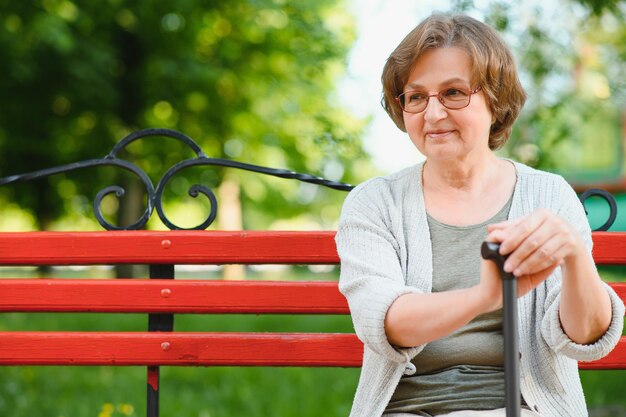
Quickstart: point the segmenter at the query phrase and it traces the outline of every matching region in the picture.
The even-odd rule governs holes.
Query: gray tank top
[[[466,325],[444,338],[430,342],[413,360],[417,370],[414,375],[402,377],[386,409],[385,413],[400,412],[428,416],[462,410],[485,410],[505,407],[504,392],[502,309],[479,316]],[[495,216],[481,224],[460,227],[443,224],[428,215],[433,255],[433,293],[471,287],[480,281],[480,245],[487,236],[486,225],[507,220],[512,201],[512,197]]]

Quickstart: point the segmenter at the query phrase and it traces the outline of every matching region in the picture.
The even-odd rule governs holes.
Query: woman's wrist
[[[469,293],[470,299],[476,301],[476,316],[497,310],[502,307],[501,291],[496,291],[482,282],[475,286],[470,288],[469,287],[470,295]]]

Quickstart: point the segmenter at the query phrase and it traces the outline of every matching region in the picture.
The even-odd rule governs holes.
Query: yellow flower
[[[134,407],[130,404],[123,403],[117,405],[117,411],[127,416],[129,416],[133,414],[134,412]]]
[[[98,417],[111,417],[111,415],[114,411],[114,407],[113,404],[109,403],[104,403],[101,411],[98,415]]]

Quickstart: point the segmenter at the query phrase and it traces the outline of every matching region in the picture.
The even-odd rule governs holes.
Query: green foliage
[[[357,162],[366,158],[358,139],[364,124],[337,106],[331,92],[344,67],[347,53],[354,38],[354,25],[340,1],[235,0],[226,2],[187,0],[165,2],[150,0],[135,2],[119,0],[74,3],[68,0],[45,0],[33,2],[3,2],[0,23],[0,85],[3,112],[0,117],[0,175],[4,176],[104,156],[116,141],[132,131],[147,127],[170,127],[195,138],[209,157],[226,157],[252,163],[321,174],[328,165],[342,165],[343,181],[361,181],[364,165]],[[100,187],[130,181],[114,170],[99,169],[94,172],[60,176],[6,190],[4,197],[34,211],[42,227],[64,212],[89,211],[88,202]],[[155,180],[176,161],[194,155],[174,141],[150,139],[130,146],[126,156],[143,167]],[[300,192],[297,184],[285,186],[288,192],[272,192],[266,182],[259,180],[263,191],[250,196],[243,185],[244,208],[256,218],[278,210],[280,215],[290,216],[305,211],[297,204],[286,204]],[[81,203],[57,196],[53,191],[63,182],[88,197]],[[336,192],[326,197],[329,205],[338,206],[345,195]],[[217,171],[210,188],[218,185],[225,172]]]
[[[623,0],[574,0],[583,5],[588,10],[591,15],[596,16],[601,16],[605,13],[611,13],[619,16],[623,16]]]
[[[624,174],[624,161],[621,128],[621,114],[626,106],[626,91],[624,81],[626,74],[626,25],[623,17],[626,10],[626,2],[617,0],[574,0],[558,3],[534,1],[519,7],[513,7],[507,2],[494,0],[479,8],[470,0],[456,0],[455,10],[482,14],[486,20],[502,33],[516,55],[523,83],[528,93],[528,101],[516,125],[512,136],[503,153],[521,161],[540,168],[563,173],[572,181],[594,181],[609,180]]]

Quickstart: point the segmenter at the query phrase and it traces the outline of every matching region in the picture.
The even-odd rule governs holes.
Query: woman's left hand
[[[584,251],[584,244],[577,232],[564,220],[545,209],[540,209],[528,215],[517,219],[494,224],[488,226],[488,241],[501,243],[500,254],[509,256],[504,266],[505,271],[513,273],[516,277],[549,274],[569,257],[576,256]]]
[[[604,334],[610,325],[612,314],[611,302],[594,265],[592,257],[585,247],[583,240],[576,230],[566,221],[545,209],[540,209],[524,217],[495,224],[488,226],[488,241],[500,243],[500,254],[509,256],[504,265],[505,271],[511,272],[524,283],[531,286],[543,281],[558,267],[562,266],[563,275],[559,316],[561,326],[570,339],[579,344],[587,344],[595,342]]]

